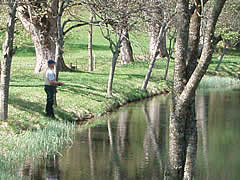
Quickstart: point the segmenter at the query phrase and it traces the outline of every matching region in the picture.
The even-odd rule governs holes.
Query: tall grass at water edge
[[[240,80],[235,78],[229,77],[210,76],[209,76],[207,76],[203,78],[199,86],[198,91],[203,91],[217,89],[215,90],[220,90],[233,89],[235,87],[240,87]]]
[[[45,158],[50,155],[57,155],[55,154],[61,155],[59,151],[63,147],[72,143],[73,134],[74,134],[75,125],[71,123],[67,122],[58,122],[53,120],[48,122],[47,127],[42,129],[34,132],[30,131],[23,132],[21,135],[17,134],[13,135],[14,134],[4,134],[0,132],[0,153],[1,151],[0,158],[0,180],[11,179],[21,179],[18,176],[18,168],[27,160],[32,161],[36,158]],[[7,144],[3,142],[8,142]]]

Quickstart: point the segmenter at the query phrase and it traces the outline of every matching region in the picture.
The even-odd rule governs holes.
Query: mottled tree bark
[[[199,23],[196,17],[193,15],[190,28],[190,38],[189,35],[189,24],[190,24],[188,8],[189,1],[177,1],[177,36],[176,53],[174,75],[174,82],[172,100],[169,135],[169,154],[168,179],[176,180],[189,179],[193,179],[193,170],[195,165],[196,151],[196,141],[197,137],[196,126],[195,103],[195,92],[202,78],[206,72],[211,61],[214,48],[216,44],[214,37],[215,27],[219,16],[226,0],[216,0],[208,19],[206,30],[203,50],[200,61],[197,66],[194,64],[195,58],[186,58],[187,53],[188,45],[195,50],[195,46],[198,46],[198,39],[194,38],[198,32],[196,30]],[[188,57],[192,57],[195,55],[188,54]],[[189,61],[186,67],[186,59]],[[184,168],[187,171],[184,175]]]
[[[122,35],[122,41],[120,50],[121,54],[121,64],[129,64],[129,63],[134,61],[133,54],[133,52],[130,40],[129,39],[128,27],[123,27],[121,37]]]
[[[169,163],[168,167],[169,179],[176,180],[182,180],[184,176],[184,170],[186,155],[185,129],[187,107],[182,106],[178,103],[179,97],[183,90],[186,82],[186,61],[185,59],[187,51],[188,44],[189,26],[189,18],[188,7],[189,2],[184,0],[185,1],[178,1],[176,9],[177,9],[177,37],[175,59],[174,80],[174,84],[172,92],[172,101],[170,117],[169,134]]]
[[[71,71],[71,69],[67,67],[65,63],[64,62],[63,54],[64,54],[63,50],[64,42],[64,35],[62,23],[62,18],[65,8],[69,5],[64,1],[63,0],[60,4],[58,11],[57,18],[57,31],[56,48],[55,52],[56,68],[55,70],[56,74],[56,79],[58,82],[59,72],[60,71]]]
[[[32,38],[35,47],[36,59],[35,73],[40,73],[38,72],[46,71],[45,70],[47,66],[47,62],[50,58],[51,59],[55,60],[56,50],[56,40],[58,37],[58,31],[57,27],[58,15],[59,0],[53,0],[49,5],[49,10],[47,10],[47,14],[39,14],[39,16],[37,16],[33,15],[30,5],[22,6],[18,7],[19,12],[18,14],[21,21],[25,28],[30,34]],[[68,69],[63,60],[63,58],[61,58],[59,62],[59,70],[66,70]]]
[[[155,51],[154,50],[158,43],[158,36],[160,32],[161,28],[161,25],[155,21],[153,20],[146,25],[148,25],[149,43],[149,59],[152,59],[154,56]],[[168,53],[167,54],[166,41],[166,32],[165,32],[161,40],[161,42],[159,48],[157,49],[159,57],[166,57]]]
[[[17,2],[14,0],[8,0],[9,15],[8,18],[5,41],[2,48],[3,58],[1,65],[1,73],[0,92],[0,120],[7,120],[8,118],[8,104],[9,92],[10,76],[11,68],[12,58],[15,52],[13,51],[15,51],[13,47],[14,35],[15,24],[16,18],[16,14]]]
[[[197,151],[197,139],[198,141],[197,125],[195,107],[195,93],[194,93],[187,108],[186,125],[185,135],[186,137],[186,157],[184,179],[186,180],[190,180],[194,178],[195,172],[196,161]],[[195,69],[197,65],[200,38],[201,16],[200,18],[201,12],[201,0],[196,0],[195,3],[195,7],[196,5],[194,12],[191,17],[189,31],[188,50],[186,62],[187,64],[187,81],[188,81]]]

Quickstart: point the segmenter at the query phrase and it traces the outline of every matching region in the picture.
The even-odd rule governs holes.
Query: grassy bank
[[[74,124],[68,122],[68,123],[53,121],[53,120],[46,123],[46,127],[43,128],[36,131],[25,131],[20,134],[16,134],[10,131],[6,131],[7,129],[9,130],[7,126],[1,127],[0,132],[0,145],[1,149],[0,158],[0,179],[19,179],[19,168],[24,166],[25,162],[29,162],[34,163],[34,159],[41,158],[45,159],[49,156],[58,154],[59,150],[64,146],[71,144],[75,127]],[[4,130],[1,128],[5,128]]]
[[[34,74],[33,71],[35,64],[34,49],[28,38],[22,44],[13,60],[11,79],[9,106],[9,118],[8,122],[0,122],[0,163],[0,167],[11,166],[17,162],[22,162],[28,158],[40,157],[50,153],[56,153],[59,146],[69,142],[70,135],[73,130],[72,123],[65,123],[69,121],[72,122],[86,118],[95,117],[111,111],[128,102],[139,100],[149,96],[158,94],[164,91],[168,91],[172,81],[173,71],[173,62],[170,63],[169,75],[167,81],[163,80],[164,73],[166,65],[166,59],[157,61],[148,87],[148,93],[140,90],[145,75],[148,67],[148,61],[144,61],[144,55],[147,50],[147,37],[138,38],[136,34],[132,36],[133,40],[133,47],[135,54],[135,62],[128,65],[117,65],[113,87],[113,97],[106,96],[107,83],[110,64],[112,55],[108,47],[108,42],[103,39],[99,32],[95,30],[93,50],[96,57],[96,65],[97,69],[93,72],[87,72],[87,61],[88,57],[87,46],[87,28],[80,31],[84,33],[73,32],[66,38],[64,58],[67,64],[73,63],[77,63],[78,69],[73,72],[60,72],[60,81],[64,81],[66,84],[58,89],[57,97],[58,107],[55,108],[56,112],[57,122],[45,117],[44,112],[46,97],[43,87],[43,74]],[[238,60],[240,55],[237,51],[226,56],[223,62],[223,67],[227,66],[227,70],[222,68],[216,73],[214,69],[217,62],[217,55],[215,55],[207,75],[215,75],[235,77],[240,67]],[[50,144],[55,144],[53,148]]]
[[[160,93],[164,90],[168,90],[168,81],[163,81],[164,68],[166,65],[166,61],[158,61],[149,84],[149,92],[147,93],[140,90],[148,65],[146,61],[140,60],[143,58],[140,47],[134,46],[136,52],[135,56],[136,62],[131,64],[122,66],[118,64],[116,70],[113,89],[113,97],[106,96],[106,92],[109,68],[111,63],[111,53],[108,48],[108,43],[100,36],[95,36],[94,52],[97,62],[97,69],[93,72],[87,72],[87,43],[86,34],[83,34],[81,40],[73,34],[66,38],[65,51],[65,60],[67,64],[77,62],[78,66],[77,70],[73,72],[64,72],[60,73],[60,80],[66,84],[58,89],[57,97],[58,107],[55,108],[56,112],[57,121],[49,119],[44,116],[45,112],[46,95],[43,88],[44,78],[43,74],[33,74],[35,63],[34,49],[31,43],[26,39],[25,45],[19,48],[13,60],[11,78],[9,104],[9,118],[8,122],[0,122],[0,179],[10,179],[11,174],[13,176],[20,164],[35,158],[43,157],[50,153],[57,153],[57,149],[70,141],[71,133],[74,129],[71,123],[65,123],[70,121],[73,122],[80,119],[101,115],[114,109],[128,102],[142,99],[149,96]],[[171,64],[169,79],[171,79],[173,64]]]

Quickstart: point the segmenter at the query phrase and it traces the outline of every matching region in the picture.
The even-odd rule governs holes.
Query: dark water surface
[[[35,167],[26,166],[19,172],[25,177],[33,179],[40,179],[87,180],[163,180],[167,162],[168,142],[168,129],[169,109],[171,100],[169,96],[161,96],[145,101],[131,104],[121,109],[117,112],[106,118],[105,121],[96,127],[86,129],[78,132],[71,148],[65,149],[60,157],[40,163]],[[216,91],[208,92],[198,92],[196,107],[198,123],[198,146],[197,169],[197,180],[240,180],[240,90]]]

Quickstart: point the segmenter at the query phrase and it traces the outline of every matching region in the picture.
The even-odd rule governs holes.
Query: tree
[[[154,35],[155,42],[151,51],[150,62],[149,67],[147,72],[142,86],[142,90],[145,91],[147,88],[148,82],[150,78],[156,59],[160,52],[160,48],[164,43],[164,42],[166,39],[166,33],[170,25],[174,18],[175,14],[175,13],[170,10],[166,1],[162,1],[160,2],[156,1],[155,3],[150,4],[146,9],[148,10],[144,13],[146,16],[148,20],[149,16],[152,22],[153,20],[152,19],[154,14],[155,21],[159,22],[157,27],[154,28],[158,28],[159,25],[160,26],[160,30],[158,31],[154,31],[155,33],[157,32],[157,34]],[[165,12],[163,14],[162,12],[163,8]],[[157,21],[158,17],[160,20]],[[158,12],[158,14],[155,13]],[[168,15],[165,14],[169,13],[168,14]],[[153,23],[156,24],[156,23],[157,22]]]
[[[175,48],[176,39],[176,35],[175,37],[176,33],[176,30],[174,29],[171,33],[171,30],[169,30],[168,37],[169,42],[168,53],[168,57],[167,64],[164,77],[164,80],[168,79],[167,78],[169,68],[170,60],[174,57],[172,57],[174,46]]]
[[[54,0],[50,1],[44,0],[42,1],[26,1],[26,3],[22,3],[18,8],[18,12],[19,18],[27,31],[29,32],[32,38],[35,47],[36,57],[36,62],[35,73],[41,72],[45,70],[47,63],[48,59],[55,59],[56,49],[56,40],[58,37],[57,23],[59,6],[59,0]],[[63,60],[64,59],[60,59],[61,63],[61,68],[59,65],[60,70],[68,70],[68,69]]]
[[[122,38],[121,36],[122,41],[120,50],[121,54],[121,64],[129,64],[129,63],[134,61],[133,54],[133,52],[130,39],[129,38],[129,29],[128,20],[125,20],[124,26],[123,26],[121,30],[122,32],[121,34]]]
[[[14,38],[14,32],[16,19],[16,15],[17,1],[13,0],[8,0],[8,12],[9,12],[7,24],[5,39],[5,41],[2,48],[3,54],[3,59],[1,65],[1,73],[0,92],[0,119],[3,120],[7,120],[8,118],[8,104],[9,90],[10,76],[11,68],[12,58],[15,52],[15,49],[13,48]]]
[[[217,71],[219,68],[222,62],[225,55],[226,54],[228,53],[228,49],[229,49],[235,46],[240,40],[240,33],[239,28],[240,30],[240,26],[239,17],[240,19],[239,11],[240,9],[239,4],[239,0],[234,0],[230,1],[227,1],[222,13],[217,24],[217,33],[218,33],[222,36],[223,40],[223,48],[221,56],[220,54],[218,65],[217,65],[215,70]]]
[[[150,60],[154,58],[155,54],[155,50],[154,50],[158,43],[158,36],[161,30],[162,23],[161,20],[162,22],[165,16],[166,18],[166,9],[164,8],[159,8],[158,10],[152,11],[150,14],[146,13],[148,19],[147,22],[149,38],[149,58]],[[161,56],[159,57],[166,57],[168,53],[167,51],[166,44],[166,31],[163,36],[160,44],[158,50],[157,48],[158,54],[159,55]],[[160,2],[157,0],[151,0],[151,3],[156,5]]]
[[[92,39],[93,33],[93,25],[91,24],[89,24],[88,39],[88,46],[89,58],[88,71],[93,71],[93,58],[92,45],[93,37]],[[93,20],[93,15],[91,11],[90,13],[90,22],[94,21]]]
[[[108,1],[104,0],[104,1],[93,0],[91,1],[87,1],[85,2],[97,18],[101,20],[100,26],[103,37],[109,41],[111,51],[113,55],[110,70],[108,82],[107,94],[112,96],[113,83],[115,71],[117,60],[120,54],[120,48],[122,47],[122,43],[126,37],[125,29],[128,28],[128,31],[132,30],[137,21],[137,20],[141,13],[143,7],[143,3],[137,0],[132,1],[126,0],[114,0]],[[126,24],[126,18],[128,23]],[[116,36],[113,35],[118,35]]]
[[[232,1],[227,1],[224,8],[222,13],[219,18],[216,28],[217,33],[221,34],[222,37],[224,41],[223,42],[225,45],[226,43],[227,48],[230,48],[234,46],[240,39],[240,33],[239,28],[240,30],[240,24],[239,20],[240,16],[239,11],[240,9],[239,5],[240,1],[238,0],[230,0]]]
[[[189,48],[193,48],[192,51],[196,51],[196,46],[198,49],[200,34],[200,18],[198,14],[201,13],[201,1],[195,1],[196,4],[193,7],[193,14],[190,16],[189,9],[189,0],[185,0],[183,1],[177,1],[177,37],[175,58],[174,79],[174,83],[172,91],[172,103],[170,116],[169,135],[169,148],[168,179],[176,180],[189,179],[193,179],[194,165],[194,159],[196,156],[197,135],[196,131],[195,98],[195,92],[202,78],[206,72],[210,63],[216,45],[219,39],[214,36],[217,21],[226,0],[214,0],[214,4],[209,14],[205,31],[205,36],[202,55],[197,65],[196,62],[196,55],[187,53]]]

